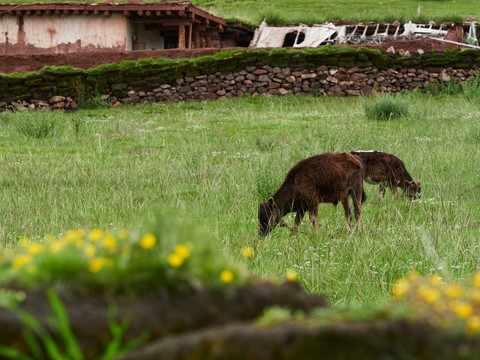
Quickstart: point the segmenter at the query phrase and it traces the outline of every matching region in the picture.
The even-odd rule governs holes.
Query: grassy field
[[[409,116],[395,121],[373,121],[365,118],[362,98],[249,98],[218,101],[130,107],[122,109],[86,110],[73,113],[21,113],[0,115],[0,218],[0,240],[3,247],[12,247],[24,236],[39,240],[48,234],[61,235],[69,229],[81,228],[110,230],[139,228],[152,219],[156,212],[168,213],[201,224],[210,233],[211,239],[225,253],[262,277],[284,277],[288,269],[296,269],[300,283],[309,291],[326,295],[332,304],[374,303],[390,297],[392,283],[415,268],[423,275],[439,273],[449,280],[459,280],[471,275],[479,265],[480,209],[480,106],[459,96],[443,97],[411,94],[405,96],[410,108]],[[405,198],[394,199],[390,191],[382,202],[377,199],[377,187],[365,185],[368,201],[364,205],[362,235],[348,234],[342,208],[323,203],[319,209],[319,235],[314,236],[307,217],[294,237],[284,228],[275,229],[266,239],[258,238],[257,206],[271,196],[282,182],[288,169],[300,159],[323,152],[376,149],[397,154],[405,163],[413,178],[422,182],[423,198],[413,202]],[[248,259],[240,256],[242,246],[253,246],[256,255]],[[49,135],[39,137],[43,130]]]
[[[472,6],[472,2],[465,0],[404,0],[400,1],[394,0],[346,0],[332,1],[322,0],[318,1],[298,0],[293,1],[287,0],[191,0],[195,4],[206,9],[216,15],[231,19],[235,19],[252,24],[259,24],[265,17],[269,23],[294,24],[300,22],[307,24],[320,23],[334,19],[353,20],[366,22],[371,21],[379,22],[384,21],[392,22],[396,20],[402,21],[427,22],[431,20],[438,21],[465,21],[466,16],[476,16],[477,21],[480,17],[479,7]],[[30,3],[30,0],[11,0],[10,3]],[[419,16],[417,12],[418,6],[422,7]],[[49,0],[41,0],[38,2],[52,2]],[[89,2],[100,2],[96,0],[85,0]],[[160,0],[148,0],[154,2]]]

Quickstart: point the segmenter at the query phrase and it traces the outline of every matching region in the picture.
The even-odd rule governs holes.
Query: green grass
[[[306,24],[321,23],[334,19],[353,20],[366,22],[371,21],[379,22],[384,21],[392,22],[396,20],[402,21],[427,22],[432,19],[438,22],[447,21],[464,21],[467,16],[475,16],[480,19],[480,10],[467,0],[458,0],[454,2],[450,0],[404,0],[400,1],[392,0],[357,0],[321,1],[298,0],[293,1],[285,0],[193,0],[192,2],[216,15],[231,19],[234,18],[252,24],[259,24],[265,17],[269,23],[296,23],[301,22]],[[29,3],[29,0],[11,0],[10,3]],[[421,5],[421,15],[417,15],[417,7]],[[99,2],[95,0],[87,0],[87,2]],[[39,2],[47,2],[46,0],[42,0]]]
[[[134,229],[151,220],[156,212],[174,212],[178,217],[204,226],[215,246],[250,270],[265,278],[283,278],[289,269],[296,269],[300,283],[309,291],[325,295],[333,304],[374,303],[390,297],[392,283],[414,268],[424,275],[440,271],[448,280],[469,277],[478,266],[480,225],[480,144],[479,105],[460,96],[431,97],[412,94],[404,98],[410,105],[409,115],[400,119],[383,122],[365,119],[362,98],[262,98],[258,97],[220,101],[155,105],[49,114],[55,122],[55,134],[41,138],[27,137],[14,125],[25,115],[21,113],[0,115],[0,218],[0,241],[3,247],[13,247],[23,236],[41,240],[47,234],[61,235],[70,229]],[[415,180],[422,180],[422,200],[412,202],[402,197],[396,201],[389,191],[383,201],[377,201],[377,187],[365,185],[368,201],[364,204],[363,233],[357,236],[347,232],[343,209],[325,203],[319,207],[319,235],[314,237],[307,216],[297,235],[291,236],[286,228],[277,228],[265,239],[258,239],[257,206],[281,184],[288,169],[300,159],[323,152],[374,149],[394,153],[400,157]],[[255,256],[247,260],[239,254],[243,246],[255,247]],[[46,114],[36,113],[28,116],[43,118]]]

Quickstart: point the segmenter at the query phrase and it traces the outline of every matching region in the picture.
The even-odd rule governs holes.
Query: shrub
[[[470,283],[462,284],[454,282],[446,283],[441,276],[434,274],[427,279],[421,277],[414,271],[405,278],[398,280],[393,288],[393,295],[398,299],[406,302],[411,308],[418,319],[425,319],[435,325],[443,327],[451,327],[471,333],[478,333],[480,330],[480,272],[477,272],[472,278]]]
[[[57,118],[48,112],[36,112],[20,111],[9,115],[10,118],[10,122],[19,133],[26,137],[33,138],[44,138],[55,134],[55,128],[57,124]]]
[[[84,289],[128,293],[137,293],[163,290],[180,290],[199,283],[207,286],[216,287],[224,286],[227,282],[238,283],[244,279],[237,268],[231,265],[224,256],[219,256],[208,235],[195,226],[180,226],[173,220],[161,219],[150,232],[89,230],[81,229],[68,231],[61,237],[46,236],[41,242],[22,239],[16,249],[1,254],[0,261],[0,285],[11,285],[22,288],[43,287],[61,284],[73,289]]]
[[[366,100],[363,105],[364,110],[366,118],[374,120],[390,120],[403,117],[408,115],[408,105],[401,97],[392,95],[385,93],[380,96],[376,96],[372,98]]]
[[[463,92],[465,96],[468,100],[475,101],[479,101],[480,99],[480,76],[476,76],[471,78],[463,84]]]

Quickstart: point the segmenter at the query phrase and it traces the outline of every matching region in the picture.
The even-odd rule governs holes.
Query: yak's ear
[[[270,197],[267,201],[269,205],[273,205],[272,206],[276,203],[275,202],[273,198],[274,197]]]
[[[417,186],[420,186],[421,183],[419,179],[416,183]]]

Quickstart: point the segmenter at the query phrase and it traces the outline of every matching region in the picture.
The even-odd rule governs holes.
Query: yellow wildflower
[[[476,302],[474,303],[480,304],[480,290],[476,289],[474,289],[471,294],[470,297],[471,301]]]
[[[444,292],[447,297],[451,299],[457,299],[463,297],[465,292],[463,288],[458,284],[453,283],[446,286]]]
[[[109,233],[109,234],[106,235],[102,243],[103,246],[108,249],[112,251],[116,251],[117,247],[117,243],[113,235]]]
[[[89,271],[93,273],[98,273],[106,265],[106,260],[105,258],[97,257],[95,258],[93,258],[89,266]]]
[[[287,271],[286,277],[288,281],[292,282],[296,282],[297,280],[297,272],[295,270],[291,269]]]
[[[178,267],[182,265],[184,261],[185,260],[176,253],[172,253],[168,256],[167,260],[169,264],[173,267]]]
[[[418,271],[414,270],[412,270],[408,275],[408,279],[412,282],[413,282],[419,279],[419,275]]]
[[[190,255],[190,251],[188,247],[182,244],[179,244],[175,246],[175,253],[183,259],[185,259],[189,257]]]
[[[430,276],[429,281],[430,284],[436,286],[438,286],[442,284],[443,279],[439,275],[433,274],[435,275]]]
[[[33,261],[33,257],[30,255],[16,255],[13,259],[12,266],[14,269],[18,269],[23,266],[32,262]]]
[[[480,317],[478,316],[471,316],[467,321],[467,330],[470,332],[478,332],[480,329]]]
[[[229,270],[225,270],[221,272],[220,276],[221,280],[225,283],[229,283],[233,280],[234,276],[232,272]]]
[[[88,237],[90,241],[95,242],[99,240],[99,239],[103,237],[103,232],[100,230],[96,229],[89,232]]]
[[[62,250],[65,245],[65,242],[61,240],[54,241],[56,242],[51,243],[50,247],[50,251],[55,254]]]
[[[155,246],[156,242],[156,236],[150,233],[146,233],[148,234],[143,235],[141,239],[140,238],[140,243],[141,247],[145,249],[149,249]]]
[[[401,279],[396,282],[396,283],[393,288],[392,292],[394,296],[398,299],[404,298],[407,294],[409,290],[410,286],[409,281],[405,279]]]
[[[82,240],[85,235],[85,231],[82,229],[78,229],[80,230],[71,230],[67,231],[64,237],[64,239],[68,242],[77,242],[80,240]]]
[[[480,271],[478,271],[473,277],[472,279],[473,283],[473,284],[476,288],[480,288]]]
[[[420,285],[417,290],[417,293],[422,297],[424,301],[428,303],[432,303],[436,301],[440,296],[440,292],[437,289],[429,287],[428,285]]]
[[[30,239],[25,237],[21,239],[20,239],[18,243],[19,246],[21,247],[25,247],[29,244],[30,240]]]
[[[473,308],[471,304],[464,302],[458,302],[452,305],[452,311],[459,317],[463,319],[465,319],[472,315],[473,311]]]
[[[32,255],[35,255],[39,253],[43,250],[43,244],[39,243],[31,243],[27,248],[27,252]]]
[[[252,257],[254,255],[254,251],[253,248],[245,246],[245,247],[242,248],[241,253],[244,256],[248,258]]]
[[[91,258],[95,256],[96,252],[96,249],[94,245],[90,244],[86,244],[84,247],[84,251],[87,256]]]

